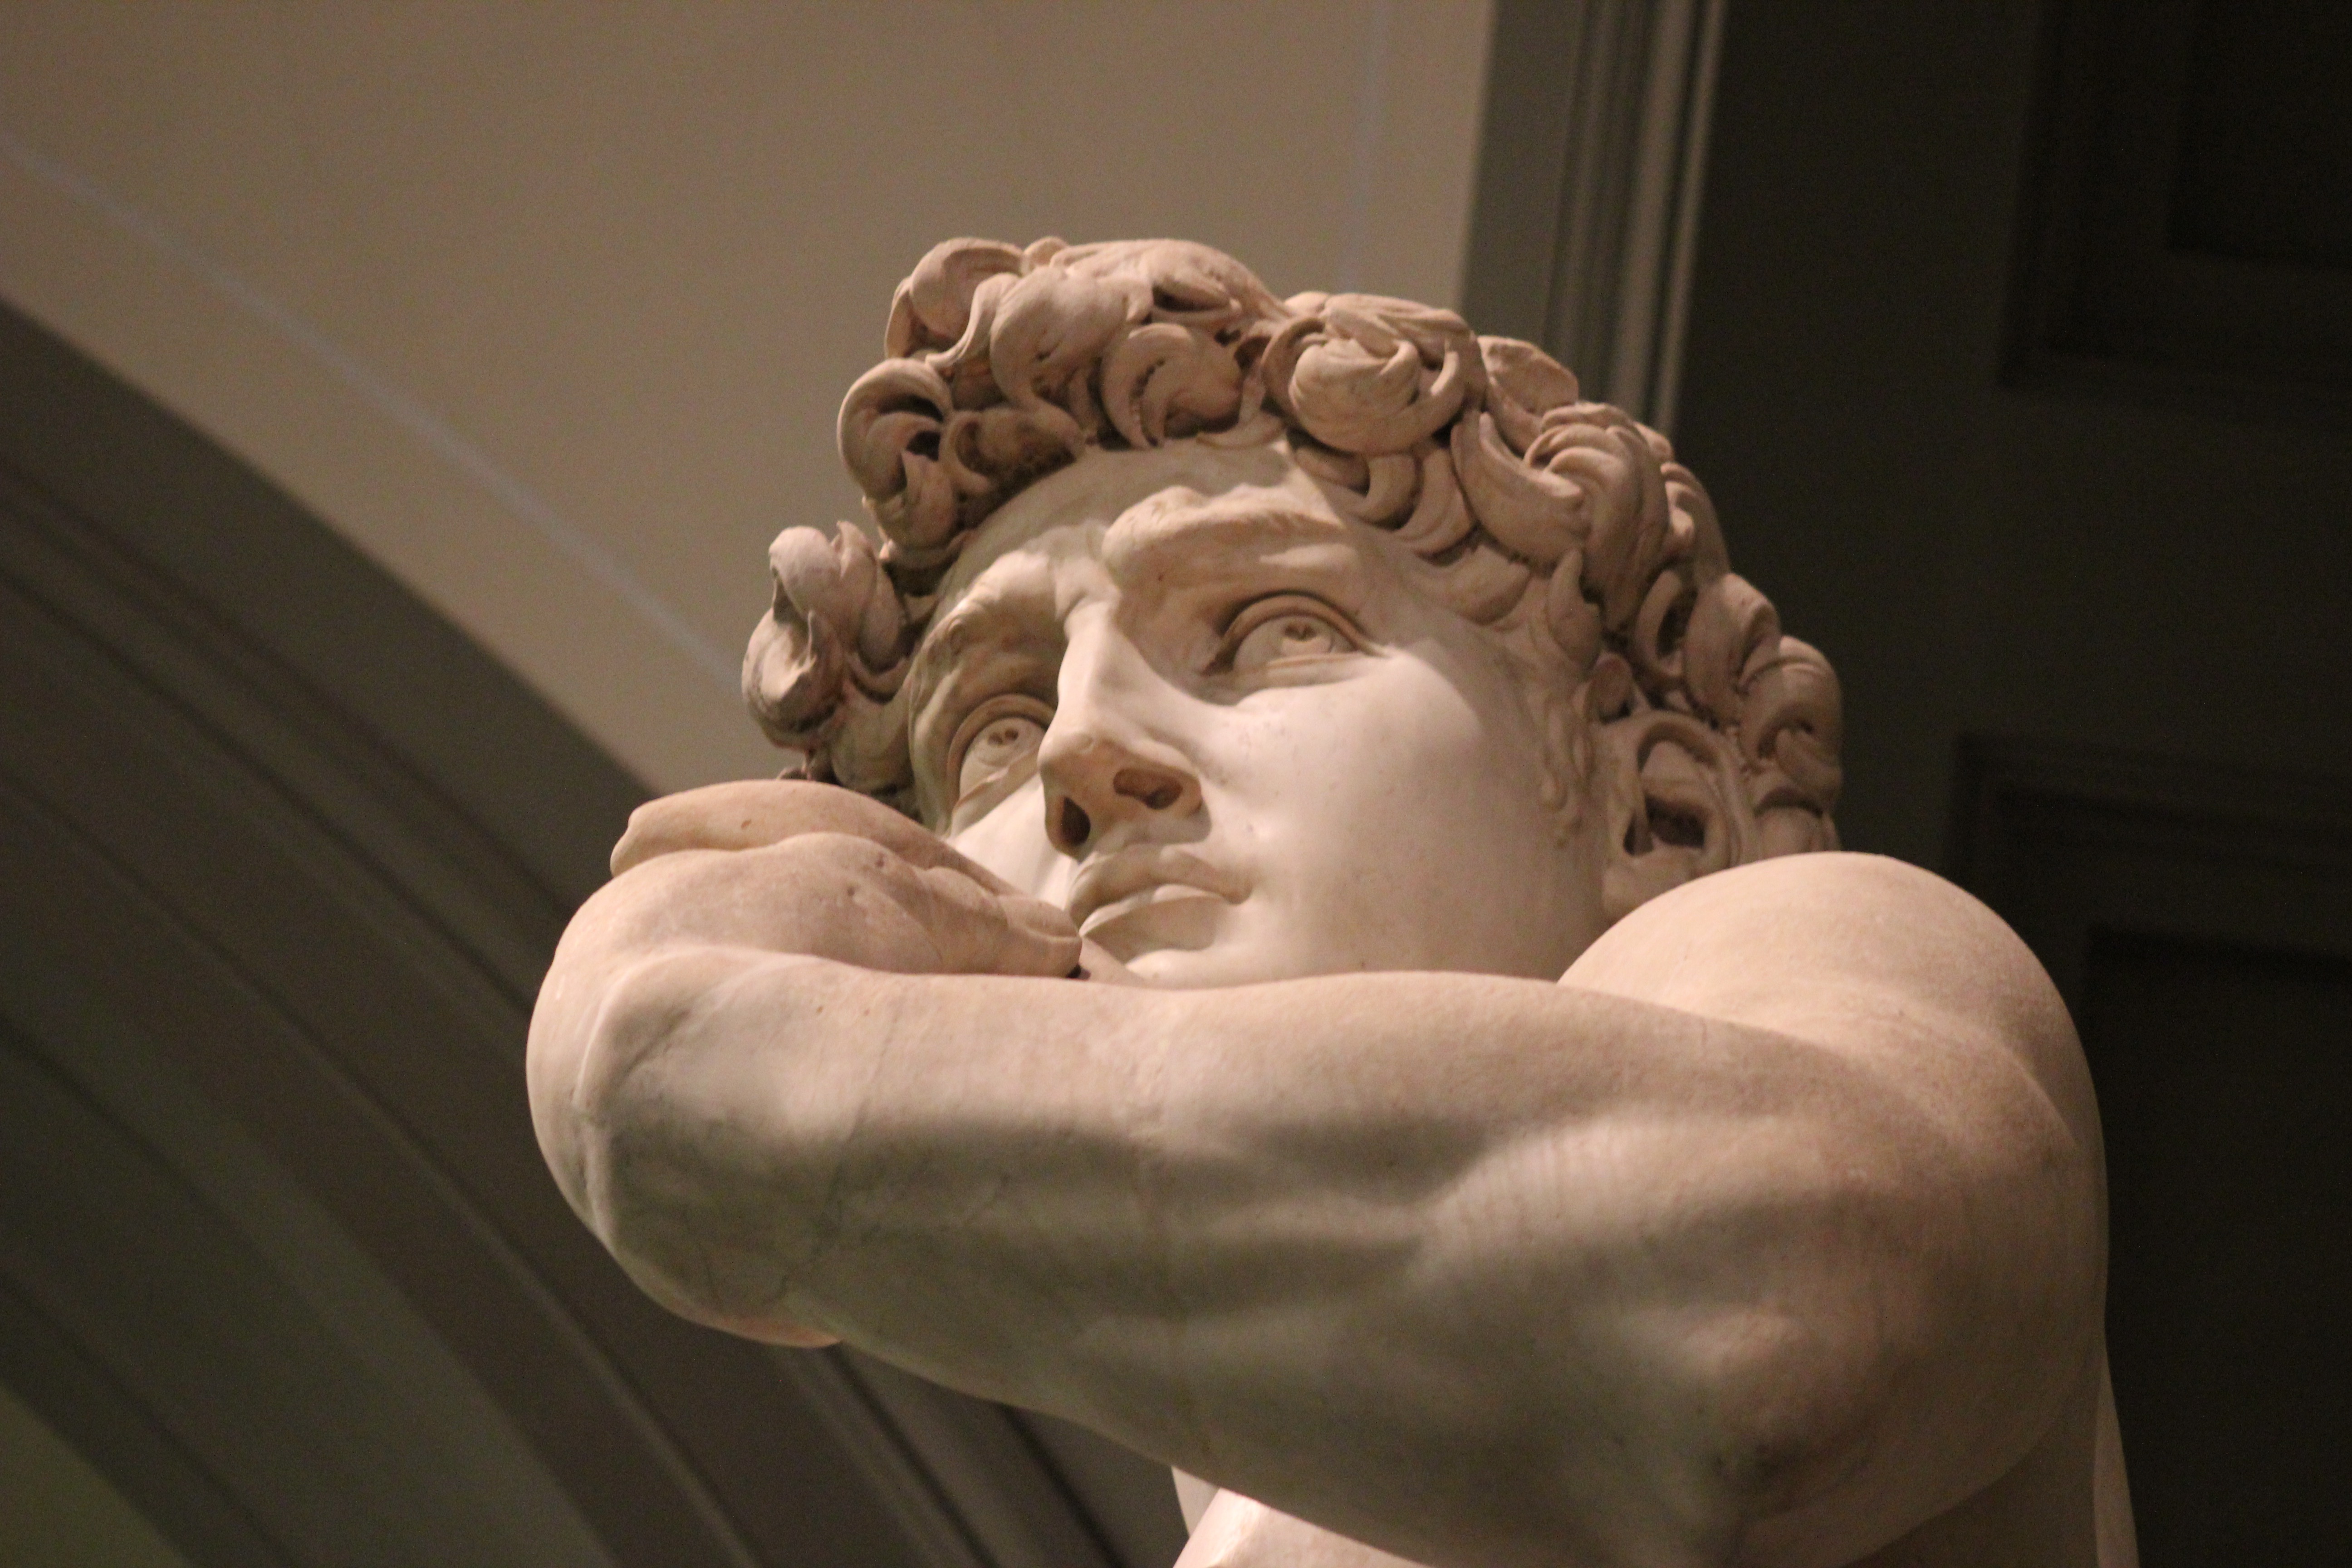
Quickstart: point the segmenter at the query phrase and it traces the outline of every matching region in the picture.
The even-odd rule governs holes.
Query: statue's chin
[[[1199,952],[1214,944],[1232,906],[1216,894],[1181,885],[1165,884],[1136,894],[1097,912],[1086,924],[1082,934],[1132,967],[1138,959],[1157,952]]]
[[[1255,934],[1240,903],[1187,886],[1168,883],[1096,912],[1084,928],[1085,938],[1118,961],[1133,982],[1168,989],[1214,988],[1289,977],[1293,972],[1278,963],[1280,947]]]
[[[1192,950],[1171,947],[1147,948],[1122,961],[1128,974],[1137,983],[1162,989],[1202,989],[1225,987],[1290,977],[1268,968],[1260,955],[1213,946]]]
[[[1120,965],[1119,981],[1166,989],[1209,989],[1386,969],[1447,967],[1441,963],[1401,963],[1395,953],[1377,958],[1360,929],[1344,921],[1301,920],[1299,910],[1256,889],[1237,900],[1171,884],[1094,912],[1082,931],[1085,940]]]
[[[1243,984],[1275,977],[1266,974],[1240,973],[1236,965],[1205,958],[1202,953],[1163,949],[1143,952],[1127,963],[1127,973],[1136,983],[1160,989],[1204,989]]]
[[[1276,942],[1250,939],[1229,930],[1206,945],[1192,950],[1170,946],[1143,949],[1122,960],[1129,976],[1136,983],[1161,989],[1214,989],[1294,979],[1359,970],[1360,965],[1334,962],[1315,963],[1316,955]]]

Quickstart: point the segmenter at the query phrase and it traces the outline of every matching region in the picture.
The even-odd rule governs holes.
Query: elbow
[[[1617,1407],[1605,1422],[1602,1441],[1570,1458],[1571,1483],[1548,1525],[1557,1539],[1576,1539],[1580,1548],[1567,1559],[1598,1565],[1672,1564],[1685,1568],[1769,1563],[1815,1567],[1864,1557],[1868,1543],[1853,1533],[1853,1491],[1885,1437],[1884,1424],[1903,1384],[1904,1352],[1893,1343],[1857,1344],[1852,1322],[1822,1316],[1817,1304],[1765,1306],[1752,1301],[1683,1316],[1662,1342],[1626,1353]],[[1843,1494],[1848,1500],[1823,1512],[1819,1505]],[[1791,1551],[1787,1524],[1801,1519]]]
[[[629,963],[560,949],[534,1005],[526,1052],[527,1088],[536,1137],[551,1174],[576,1213],[600,1234],[598,1190],[614,1173],[607,1144],[642,1113],[641,1069],[659,1061],[691,1005],[692,992],[677,982],[675,959],[663,954]]]
[[[568,938],[556,955],[535,1002],[527,1036],[526,1088],[535,1136],[549,1171],[568,1204],[585,1221],[589,1216],[582,1120],[578,1089],[583,1065],[590,1050],[602,988]]]
[[[1833,1308],[1811,1302],[1795,1310],[1752,1305],[1727,1311],[1680,1346],[1690,1424],[1688,1440],[1676,1455],[1685,1539],[1696,1561],[1733,1563],[1755,1523],[1801,1507],[1853,1472],[1902,1381],[1901,1368],[1910,1359],[1879,1322],[1864,1330]]]
[[[1696,1399],[1708,1413],[1703,1442],[1685,1457],[1700,1518],[1731,1562],[1812,1565],[1856,1560],[1991,1485],[2023,1459],[2062,1417],[2096,1350],[2100,1299],[2096,1249],[2065,1247],[2077,1226],[2051,1224],[2038,1247],[2008,1232],[2017,1250],[1989,1257],[1967,1246],[1927,1247],[1812,1295],[1727,1315],[1712,1344],[1693,1345]]]
[[[1820,1321],[1809,1311],[1750,1301],[1703,1306],[1663,1303],[1623,1321],[1585,1363],[1579,1391],[1566,1394],[1549,1380],[1537,1380],[1512,1422],[1511,1464],[1525,1463],[1513,1490],[1544,1503],[1517,1517],[1517,1531],[1496,1561],[1571,1562],[1597,1568],[1725,1568],[1749,1561],[1749,1535],[1758,1521],[1785,1511],[1851,1465],[1846,1456],[1866,1436],[1858,1415],[1869,1380],[1837,1363]]]
[[[746,953],[717,947],[674,947],[625,966],[604,986],[569,1054],[551,1047],[546,1110],[534,1086],[534,1116],[551,1129],[570,1168],[557,1168],[564,1195],[636,1286],[679,1317],[771,1344],[833,1344],[837,1339],[785,1308],[785,1297],[814,1253],[824,1173],[810,1155],[808,1131],[773,1115],[780,1048],[763,1048],[730,1026],[723,994],[746,971]]]
[[[723,1030],[712,1028],[712,994],[740,971],[740,956],[707,949],[677,949],[639,959],[610,976],[589,1006],[572,1007],[569,1035],[533,1027],[532,1101],[543,1152],[572,1207],[640,1289],[668,1310],[697,1322],[777,1343],[832,1343],[779,1312],[787,1285],[779,1223],[788,1208],[777,1185],[761,1178],[766,1160],[744,1118],[751,1098]]]
[[[630,889],[617,882],[599,890],[575,915],[558,945],[533,1006],[527,1039],[526,1086],[536,1137],[551,1173],[574,1212],[593,1226],[590,1166],[600,1125],[611,1122],[610,1105],[634,1068],[657,1053],[694,998],[678,967],[695,950],[646,943]]]

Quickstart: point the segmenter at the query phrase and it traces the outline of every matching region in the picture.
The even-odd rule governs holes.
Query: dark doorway
[[[2330,1561],[2352,1531],[2352,1503],[2340,1480],[2352,1458],[2352,1337],[2344,1332],[2343,1306],[2352,1276],[2343,1239],[2352,1210],[2352,790],[2343,781],[2220,769],[2114,752],[1976,740],[1965,749],[1952,856],[1961,880],[2017,927],[2057,980],[2081,1028],[2100,1102],[2110,1184],[2109,1348],[2122,1434],[2144,1560],[2154,1565]]]
[[[2157,1564],[2313,1562],[2327,1543],[2352,1541],[2352,1398],[2345,1307],[2352,1284],[2344,1219],[2352,1212],[2352,1143],[2344,1125],[2352,1105],[2352,962],[2139,933],[2099,931],[2090,944],[2082,1023],[2106,1130],[2111,1205],[2110,1351],[2140,1531]]]

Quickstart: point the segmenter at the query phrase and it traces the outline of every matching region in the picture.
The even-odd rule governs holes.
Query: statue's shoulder
[[[1709,875],[1653,900],[1619,921],[1572,966],[1563,981],[1698,1012],[1811,1035],[1874,1027],[1888,1018],[1907,1018],[1946,1032],[2066,1058],[2078,1055],[2072,1026],[2053,984],[2029,949],[1993,911],[1955,884],[1916,867],[1881,856],[1823,851],[1774,858]]]

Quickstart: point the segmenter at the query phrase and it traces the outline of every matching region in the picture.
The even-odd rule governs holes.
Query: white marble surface
[[[1169,243],[1076,251],[943,246],[900,293],[887,361],[850,393],[841,435],[879,533],[789,531],[772,552],[775,602],[746,659],[746,694],[806,778],[714,786],[644,807],[561,948],[533,1021],[530,1086],[543,1148],[568,1197],[649,1292],[699,1321],[785,1344],[845,1340],[927,1377],[1081,1421],[1223,1489],[1200,1516],[1184,1568],[1594,1563],[2129,1563],[2135,1555],[2101,1336],[2104,1205],[2097,1115],[2074,1033],[2044,974],[1990,911],[1916,868],[1835,851],[1836,679],[1729,567],[1705,492],[1654,434],[1578,396],[1565,370],[1436,310],[1362,297],[1272,299],[1228,258]]]

